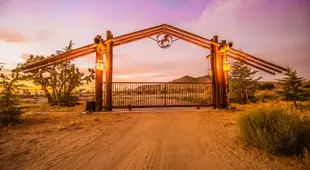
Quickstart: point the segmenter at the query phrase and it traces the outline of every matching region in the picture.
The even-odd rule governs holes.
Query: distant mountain
[[[197,77],[193,77],[186,75],[182,77],[174,80],[170,82],[210,82],[211,80],[210,76],[208,75]]]
[[[210,75],[204,75],[206,76],[202,76],[195,78],[198,79],[199,82],[208,82],[213,80],[211,79]]]
[[[182,77],[174,80],[170,82],[197,82],[198,81],[195,77],[191,77],[191,76],[186,75]]]

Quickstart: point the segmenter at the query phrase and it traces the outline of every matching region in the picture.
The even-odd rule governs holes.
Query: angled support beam
[[[191,36],[188,35],[174,30],[172,30],[168,28],[164,30],[170,33],[173,33],[179,36],[190,40],[195,41],[198,43],[208,46],[211,46],[211,43],[204,41],[203,41],[198,38]]]
[[[113,42],[115,47],[118,46],[126,44],[132,42],[142,39],[146,38],[150,36],[156,35],[162,33],[162,30],[157,30],[155,31],[154,31],[144,34],[128,38],[120,40],[114,41]]]
[[[198,40],[197,39],[186,36],[183,36],[185,35],[177,32],[171,31],[173,30],[166,29],[166,31],[165,29],[166,33],[173,36],[193,44],[199,46],[203,48],[207,48],[210,49],[210,44],[202,41]]]
[[[166,29],[167,27],[168,29],[183,33],[184,34],[189,36],[193,36],[191,37],[198,39],[202,41],[206,41],[204,42],[208,43],[212,44],[216,46],[220,46],[221,45],[217,42],[212,41],[203,37],[197,35],[186,31],[175,27],[170,25],[166,25]]]
[[[280,73],[282,73],[282,71],[278,69],[276,69],[276,68],[269,65],[267,65],[257,61],[250,58],[245,57],[241,55],[239,55],[231,51],[228,51],[228,53],[229,55],[238,56],[244,60],[250,62],[248,63],[253,63],[264,68]]]
[[[45,67],[61,63],[62,62],[70,60],[84,56],[91,54],[95,52],[95,50],[93,47],[92,49],[84,50],[86,51],[81,51],[78,53],[73,54],[71,55],[65,56],[65,57],[54,61],[48,62],[43,62],[41,65],[30,67],[27,69],[23,68],[23,70],[22,71],[26,73],[29,72],[31,72],[35,70],[41,69]],[[46,64],[43,64],[44,63]]]
[[[241,56],[242,56],[254,59],[255,60],[259,61],[273,67],[283,71],[287,71],[287,69],[282,67],[269,62],[256,57],[246,53],[239,51],[235,49],[231,49],[232,52]]]
[[[241,59],[237,56],[235,56],[231,54],[227,54],[227,56],[233,59],[241,62],[248,65],[260,70],[270,74],[275,75],[275,73],[263,68],[253,64],[242,59]]]
[[[116,42],[119,41],[129,38],[132,38],[138,35],[145,34],[153,31],[162,30],[162,29],[165,25],[166,24],[161,24],[163,25],[160,25],[153,27],[141,30],[127,34],[123,34],[125,35],[118,36],[109,40],[110,41]]]
[[[58,56],[49,57],[45,59],[41,60],[28,64],[22,68],[22,70],[26,70],[27,69],[32,68],[46,64],[52,62],[60,60],[64,60],[62,59],[75,55],[79,55],[77,54],[82,53],[89,50],[93,50],[94,53],[95,51],[95,44],[91,44],[89,45],[75,49],[71,51],[57,55]]]

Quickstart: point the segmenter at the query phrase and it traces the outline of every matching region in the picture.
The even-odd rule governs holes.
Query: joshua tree
[[[81,86],[92,81],[95,77],[94,76],[95,72],[94,69],[88,69],[90,75],[86,75],[79,70],[71,61],[65,61],[65,62],[51,66],[46,67],[41,69],[35,70],[30,72],[30,77],[35,85],[40,85],[46,96],[50,104],[63,105],[67,106],[76,103],[77,97],[72,96],[72,92]],[[24,64],[28,64],[45,58],[47,58],[43,56],[37,56],[31,55]],[[57,50],[55,55],[56,55],[73,50],[72,49],[73,44],[71,40],[68,45],[62,50]]]

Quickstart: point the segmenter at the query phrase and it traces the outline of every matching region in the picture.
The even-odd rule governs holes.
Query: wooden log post
[[[224,91],[224,95],[223,93],[225,101],[224,100],[225,105],[224,103],[224,108],[229,108],[229,84],[228,75],[228,71],[225,71],[224,74],[224,86],[225,84]],[[224,58],[224,62],[228,61],[227,60],[227,56],[225,53]]]
[[[220,55],[221,55],[222,65],[222,82],[224,83],[221,83],[222,87],[222,94],[221,92],[222,100],[222,108],[227,108],[228,106],[227,96],[228,78],[228,72],[224,70],[224,64],[227,60],[227,52],[226,49],[224,53],[223,51]],[[226,40],[222,40],[221,42],[221,46],[225,46],[227,44]]]
[[[212,86],[212,100],[213,108],[216,109],[217,107],[217,105],[216,100],[217,102],[216,90],[217,86],[216,85],[215,64],[216,64],[215,60],[215,56],[214,49],[215,47],[212,43],[210,50],[210,54],[211,66],[211,70]]]
[[[106,70],[106,74],[105,91],[105,97],[104,104],[106,111],[112,111],[112,82],[113,64],[113,42],[108,40],[113,38],[111,31],[107,30],[106,33]]]
[[[224,108],[225,106],[225,102],[226,98],[224,97],[224,93],[226,96],[226,89],[224,80],[223,63],[223,54],[222,56],[219,52],[219,47],[215,45],[212,45],[211,52],[211,67],[212,71],[213,91],[213,100],[214,108],[219,108],[217,109]],[[218,43],[218,36],[214,36],[212,40],[216,43]]]
[[[105,48],[104,43],[101,37],[102,36],[97,35],[94,39],[96,46],[96,71],[95,90],[95,111],[102,111],[102,106],[103,102],[102,97],[103,99],[103,89],[102,91],[103,85],[102,86],[103,80],[103,56]]]

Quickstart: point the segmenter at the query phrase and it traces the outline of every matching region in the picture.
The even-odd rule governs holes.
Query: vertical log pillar
[[[105,91],[105,99],[104,103],[106,111],[112,111],[112,82],[113,64],[113,42],[107,40],[114,38],[110,30],[106,31],[106,74]]]
[[[228,108],[228,99],[229,101],[228,94],[228,71],[224,71],[223,69],[223,95],[222,93],[223,97],[223,108]],[[227,57],[226,53],[227,53],[226,51],[223,55],[223,64],[227,61]]]
[[[213,108],[216,109],[217,107],[217,105],[216,100],[217,102],[216,90],[217,86],[216,85],[216,76],[215,63],[216,65],[215,59],[216,55],[215,57],[214,49],[217,48],[213,45],[211,45],[210,53],[211,57],[211,71],[212,75],[211,73],[212,83],[212,100]],[[214,42],[214,39],[213,40]]]
[[[223,67],[223,54],[222,56],[219,52],[219,47],[215,45],[212,45],[211,54],[211,66],[212,70],[213,90],[213,99],[214,108],[219,108],[217,109],[224,108],[225,106],[225,101],[224,92],[226,95],[225,91],[225,87]],[[214,36],[213,39],[214,42],[218,43],[218,36]]]
[[[103,63],[104,46],[103,41],[101,38],[101,36],[96,36],[95,39],[95,43],[99,45],[96,46],[96,73],[95,92],[95,106],[96,104],[95,110],[98,111],[102,111],[102,107],[103,101],[102,102],[103,94],[103,89],[102,91],[103,85],[102,86],[103,80],[103,70],[97,68],[98,67],[98,63]]]
[[[222,82],[223,80],[222,87],[222,94],[221,92],[222,100],[222,106],[223,108],[227,108],[228,106],[227,94],[228,90],[228,72],[224,70],[224,64],[227,60],[227,51],[225,50],[226,51],[220,54],[221,55],[222,63]],[[226,40],[222,40],[221,42],[221,46],[226,46],[227,44]]]

